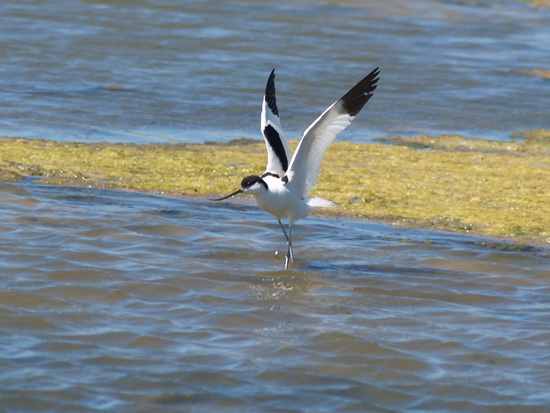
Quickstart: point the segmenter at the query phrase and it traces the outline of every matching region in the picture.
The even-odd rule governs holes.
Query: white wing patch
[[[306,130],[294,154],[284,179],[297,195],[304,198],[312,187],[316,184],[323,156],[330,144],[336,137],[340,133],[349,126],[357,114],[371,97],[376,87],[379,72],[378,67],[358,83],[340,99],[327,108]]]

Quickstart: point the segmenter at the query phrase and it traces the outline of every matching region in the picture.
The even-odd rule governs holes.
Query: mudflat
[[[432,136],[424,135],[381,138],[374,143],[337,142],[331,145],[324,160],[318,184],[311,194],[334,201],[338,205],[321,213],[326,215],[386,222],[396,225],[453,231],[507,238],[523,243],[547,244],[550,236],[550,130],[539,130],[516,132],[508,142],[468,138],[450,135]],[[259,140],[239,139],[226,143],[186,144],[147,144],[62,142],[19,138],[1,138],[0,143],[0,180],[19,181],[25,176],[39,177],[41,183],[109,188],[148,192],[175,196],[196,197],[225,194],[236,189],[242,177],[263,171],[265,160],[265,145]]]

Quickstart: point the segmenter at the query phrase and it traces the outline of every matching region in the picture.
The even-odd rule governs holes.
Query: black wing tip
[[[363,90],[363,93],[368,94],[373,92],[377,87],[377,83],[379,80],[380,69],[378,67],[373,70],[355,86],[352,90],[356,87]]]
[[[377,83],[379,80],[380,69],[378,67],[373,70],[345,94],[341,99],[344,110],[351,116],[356,116],[372,96],[377,87]]]
[[[371,94],[377,87],[377,83],[380,79],[379,74],[380,76],[380,71],[379,67],[377,67],[368,75],[367,75],[365,79],[366,79],[370,82],[371,86]]]
[[[271,88],[274,88],[275,72],[275,68],[273,68],[269,75],[265,90],[266,95],[268,94],[268,90]]]
[[[270,74],[266,85],[264,98],[268,106],[274,115],[279,116],[278,108],[277,107],[275,93],[276,93],[275,86],[275,69],[274,67]]]

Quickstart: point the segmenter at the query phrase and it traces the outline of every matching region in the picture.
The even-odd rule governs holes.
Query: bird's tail
[[[320,198],[314,197],[307,199],[307,204],[308,206],[313,208],[326,207],[333,207],[336,205],[331,201]]]

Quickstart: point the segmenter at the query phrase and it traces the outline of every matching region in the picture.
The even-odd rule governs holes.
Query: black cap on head
[[[252,175],[254,176],[248,176],[242,179],[241,184],[242,189],[247,189],[253,186],[254,184],[259,183],[263,185],[267,191],[268,187],[266,183],[261,177]]]

